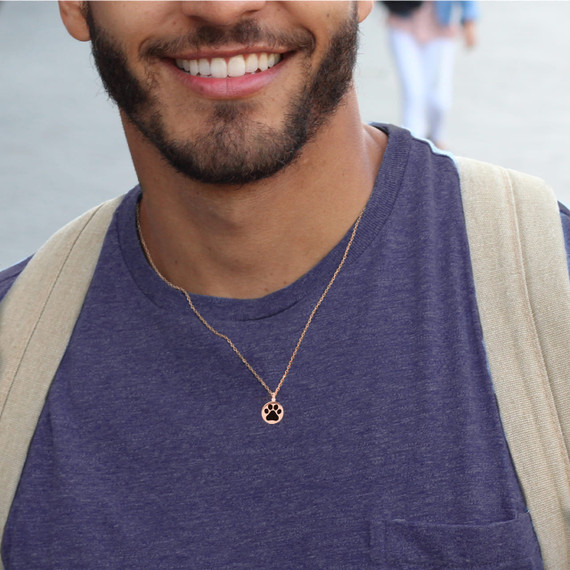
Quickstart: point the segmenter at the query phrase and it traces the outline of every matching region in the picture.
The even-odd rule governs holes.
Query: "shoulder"
[[[479,11],[477,2],[473,0],[463,0],[458,3],[461,8],[462,13],[461,18],[462,22],[469,20],[477,20],[479,16]]]
[[[477,20],[479,16],[479,12],[477,2],[470,0],[456,0],[452,1],[438,0],[435,4],[437,12],[440,22],[446,25],[450,23],[455,8],[459,8],[461,22]]]
[[[4,270],[0,271],[0,301],[3,299],[13,284],[25,268],[30,260],[32,258],[28,258]]]
[[[63,262],[68,263],[68,258],[71,250],[80,252],[78,262],[78,267],[91,255],[97,260],[100,249],[116,210],[122,202],[135,203],[140,193],[140,188],[137,186],[127,194],[105,202],[91,209],[66,225],[57,232],[32,256],[7,269],[0,271],[0,302],[4,298],[16,280],[28,265],[33,258],[35,271],[39,272],[38,284],[43,280],[44,272],[54,265],[56,273]],[[39,264],[35,261],[39,259],[43,260]],[[88,225],[90,231],[85,231]]]

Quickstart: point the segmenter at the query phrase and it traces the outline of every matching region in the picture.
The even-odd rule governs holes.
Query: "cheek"
[[[100,29],[122,46],[130,56],[138,57],[141,48],[147,40],[154,38],[161,34],[172,33],[176,20],[176,10],[178,2],[127,1],[125,2],[91,2],[90,6],[94,21]]]
[[[287,2],[287,8],[294,21],[299,25],[304,27],[313,34],[316,40],[317,50],[317,57],[322,54],[328,47],[332,38],[345,23],[353,18],[354,10],[354,2],[336,1],[329,2],[321,1],[309,1],[307,2]]]
[[[329,33],[336,29],[344,22],[351,17],[354,9],[354,3],[345,1],[334,1],[330,2],[320,1],[311,1],[307,2],[289,2],[289,8],[290,12],[295,14],[300,24],[304,25],[309,29],[317,31],[322,30]]]

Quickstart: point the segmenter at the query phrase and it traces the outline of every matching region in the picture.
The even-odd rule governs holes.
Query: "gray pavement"
[[[60,22],[55,2],[13,2],[0,3],[0,268],[9,265],[33,252],[53,231],[92,205],[130,189],[136,182],[116,110],[107,99],[92,64],[88,46],[69,38]],[[544,177],[555,188],[560,199],[570,205],[570,166],[567,155],[570,150],[570,34],[566,33],[570,15],[570,2],[530,1],[482,2],[482,20],[479,28],[480,44],[473,52],[458,49],[454,106],[450,117],[448,144],[456,153],[494,162]],[[383,11],[378,6],[363,25],[357,84],[364,119],[398,123],[399,113],[398,89],[386,42]]]

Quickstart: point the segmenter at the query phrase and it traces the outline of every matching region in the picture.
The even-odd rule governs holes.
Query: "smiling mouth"
[[[207,77],[224,79],[244,76],[248,74],[253,74],[266,71],[280,62],[283,58],[283,54],[262,52],[243,55],[238,55],[228,58],[217,57],[208,59],[207,58],[193,59],[175,59],[176,66],[181,70],[193,76]]]

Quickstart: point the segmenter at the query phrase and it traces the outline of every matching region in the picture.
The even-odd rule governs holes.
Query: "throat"
[[[214,253],[210,249],[192,253],[193,263],[174,263],[170,273],[176,282],[184,283],[183,288],[197,294],[236,299],[253,299],[263,297],[290,285],[311,269],[313,263],[308,259],[301,264],[299,255],[293,255],[290,247],[285,246],[278,248],[268,248],[266,252],[261,248],[224,248]]]
[[[312,251],[305,239],[290,236],[287,231],[273,237],[263,230],[255,232],[242,232],[198,231],[187,225],[178,231],[173,223],[167,232],[153,231],[151,223],[145,221],[144,210],[141,206],[139,217],[139,236],[147,258],[157,273],[172,286],[195,294],[227,298],[244,299],[260,298],[285,287],[297,280],[317,263],[321,256]]]

